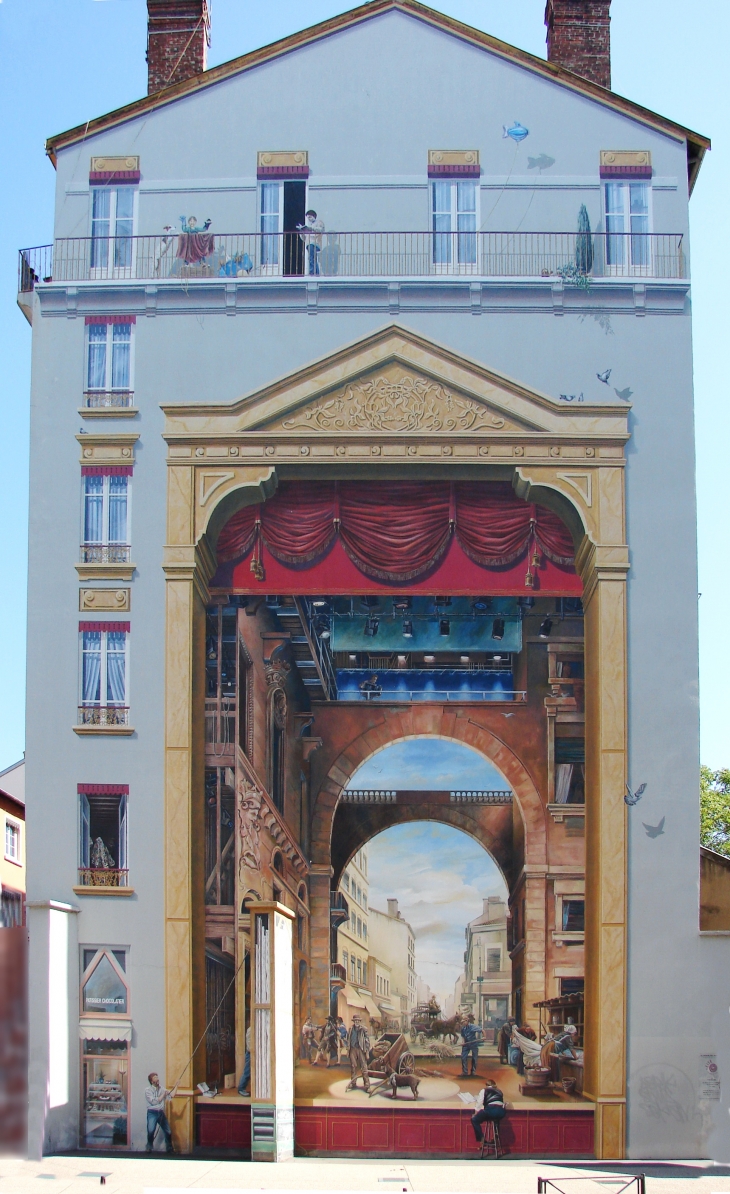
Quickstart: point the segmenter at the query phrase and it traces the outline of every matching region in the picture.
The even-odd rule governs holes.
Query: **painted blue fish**
[[[503,139],[510,138],[514,140],[518,144],[524,140],[529,134],[529,130],[518,121],[515,121],[509,129],[503,125]]]

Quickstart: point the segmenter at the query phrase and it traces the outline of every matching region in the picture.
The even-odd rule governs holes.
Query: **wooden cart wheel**
[[[412,1042],[415,1042],[417,1038],[417,1034],[415,1028],[411,1027],[409,1034]]]
[[[408,1051],[405,1051],[399,1060],[398,1067],[398,1073],[403,1074],[413,1074],[415,1069],[415,1059],[412,1053]]]

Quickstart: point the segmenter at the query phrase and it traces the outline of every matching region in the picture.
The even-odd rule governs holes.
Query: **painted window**
[[[585,925],[585,901],[581,899],[563,899],[562,904],[562,929],[566,932],[583,932]]]
[[[91,187],[91,268],[101,273],[110,272],[117,275],[132,274],[135,195],[136,191],[134,187]]]
[[[24,922],[24,898],[21,892],[14,891],[4,885],[0,894],[0,928],[9,928],[22,926]]]
[[[91,323],[87,328],[87,340],[86,391],[119,391],[128,392],[132,389],[131,368],[132,342],[132,323]]]
[[[81,648],[81,705],[86,707],[111,706],[127,706],[128,672],[127,664],[128,634],[123,630],[104,630],[84,630],[80,632]]]
[[[283,181],[264,181],[259,184],[259,225],[261,237],[260,259],[262,272],[266,273],[290,275],[302,275],[305,271],[305,261],[304,244],[297,229],[305,224],[306,200],[306,183],[303,179]]]
[[[15,822],[6,819],[5,828],[5,858],[16,863],[20,861],[20,826]]]
[[[626,270],[636,273],[649,273],[651,268],[650,188],[648,184],[636,182],[611,182],[604,184],[605,217],[606,225],[606,265],[611,272],[620,273]]]
[[[80,793],[79,884],[83,886],[97,886],[112,887],[127,886],[127,797],[125,793],[100,794]]]
[[[363,921],[363,938],[366,942],[367,940],[368,934],[367,923]]]
[[[357,927],[357,936],[362,939],[362,921],[360,917],[357,917],[356,923]]]
[[[83,477],[83,546],[88,547],[126,547],[129,542],[130,477],[126,475],[106,475],[88,474]]]
[[[351,982],[355,983],[356,975],[356,962],[355,957],[351,954],[350,960],[350,964]]]
[[[348,951],[343,951],[342,958],[342,964],[347,972],[348,960]]]
[[[83,953],[83,968],[81,988],[81,1015],[129,1015],[128,985],[126,978],[126,952],[120,949],[100,948],[84,948]]]
[[[343,882],[345,891],[349,893],[350,889],[350,885],[349,874],[345,873],[343,878]]]
[[[462,270],[471,267],[475,270],[477,263],[477,213],[478,193],[476,180],[465,179],[460,181],[443,180],[432,182],[431,187],[433,245],[433,263],[437,270]]]
[[[357,960],[357,979],[358,983],[362,983],[362,963],[360,957]]]
[[[487,948],[487,965],[486,967],[487,973],[498,973],[501,969],[501,947]]]

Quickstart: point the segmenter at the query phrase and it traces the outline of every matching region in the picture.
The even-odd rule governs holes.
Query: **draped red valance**
[[[308,568],[323,557],[338,537],[349,559],[366,575],[390,583],[405,583],[426,574],[441,559],[453,537],[470,560],[485,568],[505,567],[528,554],[526,585],[531,588],[542,556],[563,567],[574,566],[573,540],[565,524],[552,511],[518,499],[509,485],[484,482],[368,482],[285,482],[267,503],[240,509],[223,528],[218,540],[218,562],[239,560],[253,550],[251,572],[263,581],[262,546],[278,561],[292,568]]]

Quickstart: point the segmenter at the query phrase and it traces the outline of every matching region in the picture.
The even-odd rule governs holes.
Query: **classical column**
[[[311,1013],[315,1024],[323,1023],[330,1012],[330,971],[331,967],[330,914],[330,888],[332,873],[331,866],[323,864],[313,864],[310,869],[310,995]]]
[[[596,1101],[595,1128],[595,1153],[598,1158],[621,1158],[625,1155],[626,1097],[626,964],[627,812],[624,800],[627,739],[626,591],[628,549],[620,546],[596,546],[585,539],[575,561],[584,581],[586,683],[586,804],[585,1061],[584,1092]]]
[[[194,1141],[194,1083],[203,1077],[204,1052],[193,1053],[205,1029],[205,968],[193,965],[194,956],[201,955],[204,940],[203,853],[199,845],[204,841],[203,800],[194,800],[194,793],[204,791],[204,654],[206,586],[215,565],[205,539],[193,547],[193,470],[187,466],[168,470],[168,542],[163,565],[166,577],[165,714],[165,938],[166,1085],[170,1088],[179,1081],[178,1096],[171,1103],[170,1119],[176,1146],[181,1153],[191,1152]]]
[[[252,972],[252,1088],[251,1113],[251,1160],[256,1161],[281,1161],[293,1158],[294,1132],[293,974],[292,941],[292,923],[296,914],[278,902],[261,902],[251,906]]]

